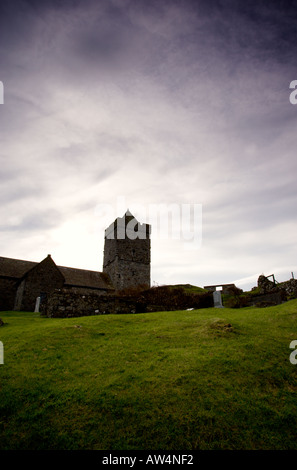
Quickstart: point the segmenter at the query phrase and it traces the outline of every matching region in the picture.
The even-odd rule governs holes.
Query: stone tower
[[[143,286],[150,287],[150,225],[146,224],[140,224],[128,210],[122,218],[117,218],[105,231],[103,272],[108,274],[116,290],[119,291],[128,288]]]

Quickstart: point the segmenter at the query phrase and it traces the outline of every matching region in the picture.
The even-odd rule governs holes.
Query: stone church
[[[103,272],[99,272],[60,266],[56,265],[50,254],[40,262],[36,262],[0,257],[0,310],[34,311],[37,297],[43,305],[48,305],[48,309],[61,311],[63,317],[68,310],[70,316],[77,314],[77,309],[81,309],[82,314],[106,313],[106,307],[110,311],[114,311],[115,298],[126,289],[141,287],[146,288],[150,287],[150,224],[140,224],[128,210],[122,218],[117,218],[105,231]]]

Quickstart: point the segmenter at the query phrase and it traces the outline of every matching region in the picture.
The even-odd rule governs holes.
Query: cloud
[[[119,197],[125,196],[128,205],[163,203],[201,203],[203,207],[203,241],[201,249],[191,254],[184,251],[181,243],[154,244],[153,272],[156,282],[165,283],[166,279],[204,284],[250,278],[256,271],[291,265],[296,254],[294,246],[296,193],[294,177],[296,173],[296,109],[289,102],[289,83],[295,78],[296,36],[296,10],[291,2],[265,2],[203,1],[197,2],[116,0],[99,2],[19,0],[15,2],[1,2],[0,8],[1,72],[5,90],[5,104],[0,106],[1,222],[4,255],[43,259],[43,250],[58,256],[57,263],[101,269],[99,256],[95,261],[94,253],[103,242],[103,224],[94,214],[99,203],[115,206]],[[77,243],[87,244],[89,249],[78,255]],[[71,247],[66,241],[73,236]]]
[[[42,231],[49,230],[57,225],[57,223],[61,221],[60,215],[57,211],[54,210],[50,211],[42,211],[38,213],[35,211],[30,215],[25,216],[18,221],[11,221],[12,223],[5,225],[0,224],[0,231],[9,232],[22,232],[26,234],[28,232],[38,232]]]

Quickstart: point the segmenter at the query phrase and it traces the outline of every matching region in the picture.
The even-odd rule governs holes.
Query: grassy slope
[[[168,285],[167,287],[175,289],[177,288],[181,288],[187,293],[199,293],[208,292],[205,289],[197,286],[195,286],[188,284],[180,284],[178,285]]]
[[[0,330],[0,337],[5,349],[5,364],[0,366],[0,449],[101,449],[108,450],[145,449],[149,450],[232,449],[297,449],[296,438],[297,412],[296,408],[297,368],[289,362],[290,342],[296,338],[297,299],[280,306],[263,309],[210,309],[191,311],[85,317],[73,319],[55,319],[41,318],[35,313],[1,312],[1,318],[7,323]]]

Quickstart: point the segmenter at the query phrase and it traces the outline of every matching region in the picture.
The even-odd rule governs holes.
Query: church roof
[[[100,272],[81,269],[65,267],[57,266],[60,271],[65,279],[65,284],[73,286],[82,287],[105,289],[113,289],[113,287],[108,276],[104,273]]]
[[[57,266],[57,267],[65,279],[65,285],[72,286],[96,289],[105,289],[107,290],[114,289],[107,274],[100,272],[81,269]],[[0,257],[0,277],[6,277],[18,280],[25,276],[27,272],[40,263],[10,258]]]
[[[4,277],[8,277],[18,279],[22,277],[25,273],[38,264],[37,262],[34,262],[22,260],[3,257],[0,257],[0,276]]]

